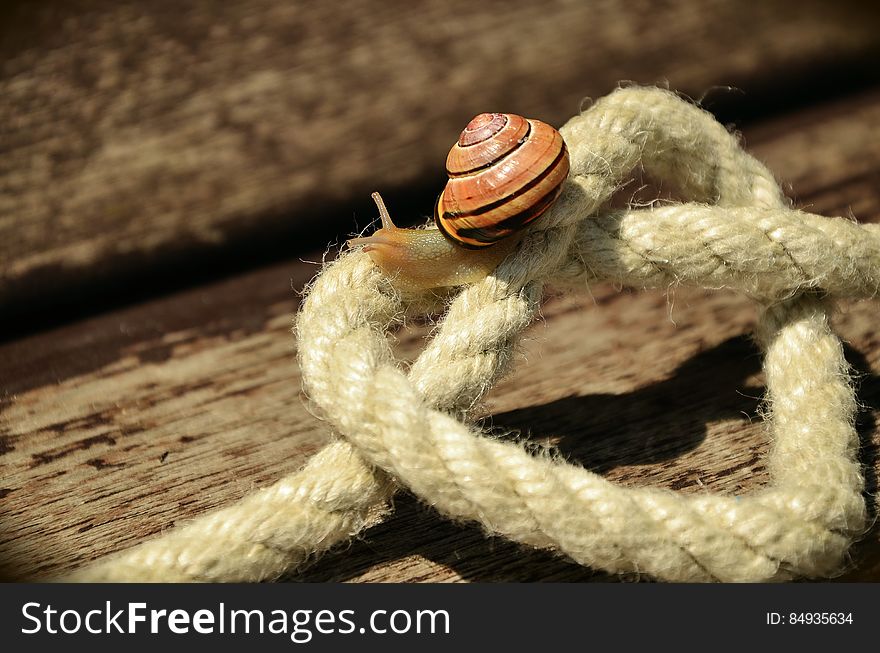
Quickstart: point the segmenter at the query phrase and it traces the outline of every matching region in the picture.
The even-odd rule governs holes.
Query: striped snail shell
[[[545,123],[513,114],[483,113],[472,119],[448,154],[446,165],[449,180],[435,205],[434,218],[438,229],[448,238],[464,248],[474,249],[489,247],[530,223],[544,213],[558,196],[569,171],[569,158],[566,146],[559,132]]]

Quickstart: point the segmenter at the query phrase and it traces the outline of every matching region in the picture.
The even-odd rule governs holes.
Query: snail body
[[[472,283],[488,275],[512,250],[527,226],[544,213],[558,196],[569,171],[569,159],[567,149],[559,132],[545,123],[512,114],[486,113],[472,119],[448,154],[446,165],[449,180],[436,202],[434,212],[435,228],[401,229],[394,225],[378,193],[372,194],[381,214],[382,227],[369,237],[349,240],[349,247],[361,245],[379,267],[392,278],[399,289],[415,290]]]

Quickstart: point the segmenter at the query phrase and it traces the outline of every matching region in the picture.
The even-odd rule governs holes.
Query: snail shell
[[[558,196],[570,167],[567,149],[559,132],[545,123],[513,114],[483,113],[471,120],[449,153],[446,164],[449,180],[435,205],[434,218],[439,230],[448,238],[462,247],[473,249],[489,247],[538,218]]]

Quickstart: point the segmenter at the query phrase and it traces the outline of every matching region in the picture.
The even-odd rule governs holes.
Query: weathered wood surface
[[[560,123],[575,111],[585,97],[604,95],[623,78],[643,83],[666,82],[673,88],[699,97],[715,85],[738,87],[743,93],[717,91],[709,98],[715,105],[744,98],[751,108],[834,91],[853,78],[879,78],[874,62],[880,54],[880,28],[876,13],[858,9],[859,3],[800,2],[795,12],[786,0],[768,0],[751,6],[731,0],[679,3],[635,2],[470,2],[463,0],[411,3],[290,3],[267,0],[187,3],[184,16],[179,2],[11,3],[0,10],[0,299],[6,315],[25,314],[55,321],[65,311],[180,284],[180,271],[200,275],[204,267],[236,269],[301,249],[304,234],[313,231],[313,247],[355,227],[351,211],[357,211],[361,229],[374,217],[368,193],[378,188],[390,192],[399,216],[431,209],[417,185],[439,188],[444,155],[458,130],[476,112],[500,108]],[[403,188],[419,202],[406,206]],[[817,84],[817,71],[834,71]]]
[[[329,438],[326,428],[306,411],[289,328],[298,289],[318,268],[294,260],[106,314],[0,346],[0,480],[0,561],[8,578],[33,578],[85,565],[90,559],[131,545],[217,506],[225,505],[297,468]],[[559,448],[567,457],[620,483],[661,485],[684,491],[746,492],[766,483],[766,437],[756,414],[762,389],[759,354],[748,337],[755,315],[749,300],[730,294],[678,289],[673,293],[620,291],[601,284],[589,294],[548,299],[540,322],[530,329],[516,373],[493,391],[485,405],[487,427],[516,430]],[[476,527],[448,523],[404,494],[394,515],[352,545],[324,558],[298,578],[309,580],[575,580],[607,578],[543,552],[529,551],[499,539],[486,539]],[[778,175],[801,207],[828,215],[856,215],[861,220],[880,221],[880,90],[754,125],[745,132],[746,145]],[[859,397],[865,406],[859,422],[870,493],[877,488],[880,403],[880,340],[877,302],[844,303],[835,323],[848,344],[849,360],[861,374]],[[851,578],[880,580],[880,531],[873,529],[856,549]],[[400,335],[400,355],[411,358],[419,349],[425,330],[414,327]]]

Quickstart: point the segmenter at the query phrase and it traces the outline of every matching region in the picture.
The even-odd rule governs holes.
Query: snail
[[[434,207],[435,228],[407,229],[395,226],[379,193],[371,194],[380,214],[382,227],[369,236],[348,240],[349,247],[363,246],[363,250],[402,290],[419,290],[472,283],[490,274],[511,251],[524,232],[524,228],[545,212],[559,195],[570,168],[568,152],[560,133],[546,123],[512,114],[482,113],[470,121],[448,154],[446,168],[449,179]]]

